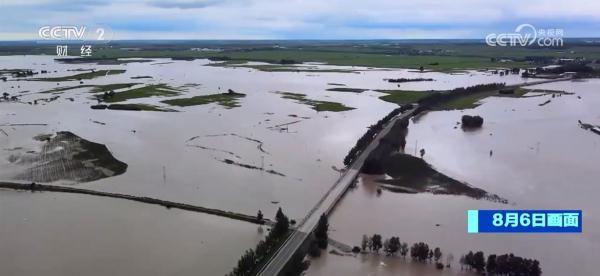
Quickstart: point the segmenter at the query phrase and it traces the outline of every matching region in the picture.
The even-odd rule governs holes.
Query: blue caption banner
[[[582,233],[582,210],[467,210],[467,232],[470,233]]]

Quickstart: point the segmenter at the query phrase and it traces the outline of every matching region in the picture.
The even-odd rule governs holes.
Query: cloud
[[[189,9],[199,9],[220,4],[225,0],[193,0],[191,1],[154,1],[150,2],[150,5],[162,8],[168,8]]]
[[[0,39],[7,40],[25,36],[29,32],[32,40],[36,38],[38,26],[47,25],[72,24],[78,25],[100,23],[111,26],[119,39],[140,38],[154,39],[178,37],[184,39],[237,38],[311,38],[334,39],[384,38],[397,39],[424,38],[483,38],[487,33],[511,31],[520,23],[529,23],[540,28],[564,28],[566,36],[600,36],[600,2],[581,0],[530,0],[525,2],[517,0],[490,1],[470,0],[439,1],[433,0],[400,1],[396,0],[178,0],[173,1],[145,0],[88,0],[78,1],[56,0],[3,0],[0,12]]]

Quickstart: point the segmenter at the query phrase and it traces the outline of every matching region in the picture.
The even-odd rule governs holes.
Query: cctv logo
[[[518,45],[523,46],[527,46],[532,44],[536,41],[537,35],[536,28],[529,24],[520,24],[516,29],[514,33],[505,33],[497,34],[493,33],[486,36],[486,43],[490,46],[514,46]],[[530,30],[530,32],[523,32],[525,28]]]
[[[85,35],[86,27],[84,26],[76,27],[78,26],[44,26],[39,29],[38,33],[40,38],[46,40],[83,40]]]

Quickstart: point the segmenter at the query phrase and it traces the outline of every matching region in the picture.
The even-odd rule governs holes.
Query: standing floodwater
[[[503,204],[457,196],[423,194],[377,193],[376,177],[364,176],[356,189],[347,194],[336,210],[330,222],[333,227],[332,237],[347,244],[358,245],[363,234],[381,233],[384,237],[399,236],[401,240],[410,243],[424,241],[433,246],[439,246],[445,254],[452,253],[455,257],[454,267],[458,267],[458,258],[470,250],[493,254],[513,253],[518,256],[540,260],[543,275],[595,275],[594,263],[600,256],[600,233],[596,230],[600,225],[597,203],[600,156],[600,136],[579,126],[578,120],[585,122],[599,122],[600,95],[597,90],[600,81],[594,80],[570,81],[527,87],[542,90],[561,90],[574,93],[559,96],[541,93],[531,93],[522,98],[486,98],[483,104],[475,109],[428,112],[410,123],[405,152],[419,157],[418,149],[425,148],[428,153],[422,157],[437,170],[447,175],[508,199],[510,204]],[[470,209],[583,209],[583,233],[566,234],[466,234],[466,211]],[[481,130],[464,130],[456,126],[464,114],[482,116],[485,121]],[[338,264],[345,267],[344,262],[323,262],[310,268],[314,275],[325,275]],[[392,267],[397,260],[383,259],[382,263]]]

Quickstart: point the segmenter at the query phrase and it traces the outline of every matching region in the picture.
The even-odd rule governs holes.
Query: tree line
[[[290,222],[287,216],[283,213],[281,208],[279,208],[276,214],[275,219],[276,222],[269,233],[264,240],[262,240],[256,245],[255,249],[247,249],[238,261],[237,266],[226,276],[242,276],[255,275],[261,267],[260,264],[264,263],[267,259],[270,256],[277,250],[281,242],[284,241],[288,234],[290,229]],[[259,210],[257,217],[261,220],[263,216]],[[307,266],[307,264],[303,264],[303,266]]]
[[[456,88],[452,90],[443,92],[435,92],[419,100],[420,109],[424,109],[441,103],[449,101],[456,98],[470,95],[476,93],[480,92],[500,89],[505,87],[505,83],[491,83],[489,84],[482,84],[466,87]]]
[[[413,245],[409,247],[408,243],[400,241],[399,237],[394,236],[384,240],[380,234],[375,234],[371,236],[363,235],[361,243],[361,247],[354,247],[353,252],[357,253],[361,252],[373,252],[379,254],[381,249],[388,256],[395,256],[399,255],[405,258],[410,253],[410,257],[413,261],[422,262],[435,262],[437,269],[443,269],[444,266],[441,262],[443,254],[440,247],[430,248],[428,244],[423,242],[414,243]],[[447,267],[450,267],[450,263],[454,260],[452,254],[447,255]]]
[[[328,244],[328,233],[329,225],[327,216],[324,214],[322,214],[319,219],[318,223],[313,232],[313,236],[314,238],[311,242],[309,246],[308,253],[311,257],[320,257],[321,251],[327,248]]]
[[[461,265],[461,269],[475,270],[479,273],[487,273],[487,275],[526,276],[540,276],[542,271],[538,260],[524,258],[510,254],[497,255],[493,254],[489,255],[487,259],[482,251],[475,252],[470,251],[466,254],[461,256],[459,262]],[[352,249],[354,253],[367,252],[373,252],[378,254],[381,250],[388,256],[394,256],[399,255],[404,258],[408,255],[413,261],[422,263],[431,262],[435,263],[436,268],[443,269],[444,265],[442,262],[443,253],[439,247],[432,248],[426,243],[422,242],[418,242],[409,247],[408,243],[400,241],[399,237],[394,236],[384,240],[380,234],[375,234],[371,236],[363,235],[360,247],[356,246]],[[455,257],[450,253],[446,257],[445,266],[450,267]]]
[[[542,274],[539,261],[534,259],[528,259],[513,255],[512,253],[508,254],[498,255],[492,254],[487,257],[487,262],[482,251],[473,252],[469,251],[470,252],[460,257],[461,270],[466,266],[469,270],[475,270],[480,273],[487,272],[488,275],[528,276],[538,276]]]
[[[382,130],[387,123],[394,117],[407,110],[411,109],[413,107],[410,105],[405,105],[391,111],[390,113],[376,123],[368,127],[367,131],[357,141],[354,147],[350,149],[343,162],[347,166],[351,164],[360,154],[371,142],[374,138],[377,133]]]

